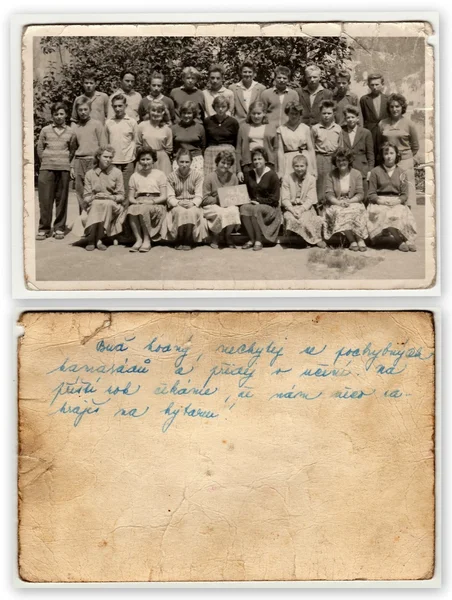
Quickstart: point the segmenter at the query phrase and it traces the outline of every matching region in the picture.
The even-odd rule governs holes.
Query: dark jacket
[[[358,126],[353,144],[353,146],[351,145],[349,135],[345,127],[343,128],[342,143],[342,147],[347,150],[353,152],[354,156],[354,159],[352,167],[360,171],[364,177],[368,175],[366,174],[373,168],[375,163],[374,154],[374,146],[372,136],[369,130]]]
[[[312,107],[310,101],[310,93],[306,85],[305,87],[296,89],[299,96],[303,109],[302,122],[310,126],[314,125],[320,121],[320,111],[319,107],[321,102],[324,100],[333,100],[333,92],[327,89],[321,89],[316,95]]]
[[[368,129],[371,132],[375,145],[378,133],[378,123],[383,119],[388,117],[388,96],[382,93],[381,96],[380,115],[376,115],[372,97],[369,93],[360,98],[360,106],[363,118],[363,122],[364,128]]]

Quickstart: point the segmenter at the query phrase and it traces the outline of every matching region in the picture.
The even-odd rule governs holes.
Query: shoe
[[[145,253],[150,251],[151,247],[152,246],[142,246],[139,248],[139,252],[141,253]]]
[[[407,252],[409,251],[408,244],[407,246],[406,242],[402,242],[399,246],[399,248],[398,249],[403,252]]]
[[[412,243],[408,243],[407,246],[409,250],[409,251],[414,252],[418,251],[417,250],[416,245]]]
[[[182,248],[182,250],[187,251],[188,251],[192,250],[192,246],[188,245],[183,245]]]
[[[364,242],[360,242],[362,243],[358,243],[358,247],[360,252],[365,252],[367,251],[367,247]]]
[[[64,232],[59,231],[55,231],[53,235],[54,238],[58,240],[63,240],[65,236],[64,233]]]
[[[349,250],[356,252],[360,250],[359,249],[358,246],[356,242],[352,242],[349,247]]]
[[[88,244],[85,249],[88,251],[94,251],[95,249],[95,245],[93,244]]]
[[[325,248],[327,247],[326,242],[322,241],[321,241],[315,245],[320,248]]]
[[[44,240],[50,236],[50,234],[49,233],[40,231],[36,236],[36,240],[40,241]]]
[[[219,249],[219,244],[215,242],[211,242],[210,245],[211,248],[214,249]]]
[[[182,250],[184,249],[182,245],[178,244],[180,245],[175,246],[175,250]]]
[[[103,243],[99,241],[97,244],[97,249],[102,251],[106,251],[107,249],[107,248]]]
[[[130,253],[134,253],[138,252],[141,246],[137,246],[136,245],[132,246],[129,250]]]
[[[249,241],[243,245],[242,248],[244,250],[252,248],[254,245],[255,244],[251,241]]]
[[[255,251],[259,251],[263,249],[263,246],[261,242],[255,242],[253,249]]]

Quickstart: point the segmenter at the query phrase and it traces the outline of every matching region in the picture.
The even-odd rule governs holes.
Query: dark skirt
[[[282,214],[280,208],[264,204],[245,204],[240,207],[240,212],[241,216],[254,217],[257,221],[259,227],[265,240],[271,243],[276,243],[282,222]]]

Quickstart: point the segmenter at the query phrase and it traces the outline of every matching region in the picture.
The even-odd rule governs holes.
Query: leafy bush
[[[144,95],[148,94],[151,74],[156,69],[165,75],[165,89],[167,93],[174,87],[181,85],[181,70],[187,66],[195,66],[202,74],[201,88],[205,83],[209,66],[219,61],[225,68],[225,85],[238,81],[240,63],[246,58],[253,60],[257,68],[256,79],[267,86],[272,84],[274,68],[278,65],[291,67],[294,87],[303,84],[303,70],[307,63],[314,62],[322,69],[322,85],[330,88],[335,85],[335,73],[346,66],[352,52],[345,37],[312,38],[308,37],[101,37],[52,37],[42,37],[40,44],[42,53],[47,55],[70,56],[58,69],[55,62],[50,62],[48,71],[42,80],[36,79],[34,83],[34,102],[35,116],[34,123],[35,139],[43,125],[50,121],[49,107],[53,102],[63,101],[71,105],[76,96],[82,92],[82,77],[85,69],[93,69],[98,77],[100,90],[110,94],[119,86],[119,72],[126,67],[137,73],[136,89]]]

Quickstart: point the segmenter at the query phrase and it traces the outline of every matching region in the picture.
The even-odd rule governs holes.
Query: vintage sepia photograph
[[[433,31],[429,22],[358,23],[299,23],[274,24],[70,25],[27,26],[23,32],[24,281],[29,290],[423,290],[436,285],[435,96],[434,48],[428,43]]]

